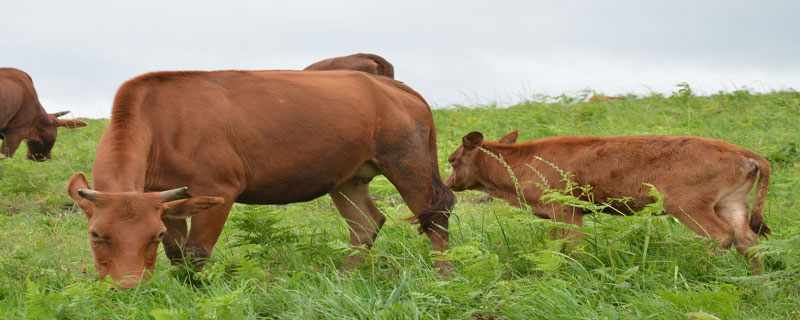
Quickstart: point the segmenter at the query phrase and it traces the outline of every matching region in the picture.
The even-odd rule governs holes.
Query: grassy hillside
[[[362,269],[345,275],[336,270],[348,253],[348,229],[327,196],[310,202],[281,206],[236,205],[207,267],[197,274],[171,265],[161,252],[153,279],[133,291],[109,291],[108,284],[97,280],[88,243],[86,218],[64,191],[67,180],[76,171],[90,172],[94,150],[108,120],[93,120],[85,130],[61,130],[52,161],[37,164],[24,159],[24,146],[12,160],[0,161],[0,319],[45,318],[74,319],[83,318],[190,319],[200,318],[365,319],[387,318],[480,319],[600,319],[686,319],[686,313],[703,313],[725,319],[800,319],[800,224],[800,209],[795,192],[800,191],[800,92],[752,93],[741,91],[697,98],[686,85],[669,97],[657,95],[590,104],[568,96],[544,98],[503,109],[490,106],[462,107],[433,110],[438,130],[439,158],[443,175],[447,175],[446,159],[467,132],[480,129],[490,140],[520,128],[520,141],[559,135],[620,135],[665,134],[690,135],[720,139],[752,150],[768,158],[773,167],[764,219],[774,231],[770,240],[762,241],[767,273],[751,277],[745,260],[734,250],[721,250],[669,217],[615,217],[599,214],[586,219],[585,241],[571,252],[562,252],[562,243],[548,237],[553,224],[499,201],[483,202],[479,192],[458,193],[459,201],[451,217],[453,278],[440,278],[432,268],[430,242],[402,219],[411,215],[392,186],[384,178],[376,178],[371,187],[377,204],[389,219]]]

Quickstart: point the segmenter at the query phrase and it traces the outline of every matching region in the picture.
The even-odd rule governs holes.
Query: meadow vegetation
[[[496,200],[485,202],[479,192],[458,193],[458,202],[450,218],[452,249],[446,256],[455,262],[452,278],[441,278],[432,267],[430,242],[403,219],[411,215],[393,186],[380,176],[370,186],[377,205],[389,217],[361,269],[343,274],[337,269],[349,253],[347,229],[328,196],[310,202],[281,206],[235,205],[210,262],[201,273],[170,264],[161,252],[153,279],[131,291],[111,290],[108,282],[98,281],[88,243],[86,218],[65,192],[66,181],[75,171],[90,173],[95,148],[108,120],[90,120],[88,129],[60,131],[51,162],[36,163],[24,159],[24,146],[14,159],[0,161],[0,318],[5,319],[129,319],[234,319],[247,318],[322,319],[687,319],[687,314],[707,319],[800,319],[800,209],[795,192],[800,191],[800,92],[788,91],[759,94],[744,90],[697,97],[688,85],[682,85],[671,95],[630,96],[626,99],[587,104],[588,92],[574,96],[540,97],[504,109],[493,106],[458,106],[433,110],[438,132],[439,161],[443,177],[448,176],[447,158],[468,131],[479,130],[491,141],[514,129],[520,129],[520,142],[558,135],[688,135],[720,139],[752,150],[766,157],[773,166],[764,219],[774,232],[768,241],[760,240],[767,272],[753,277],[744,258],[734,250],[719,250],[712,241],[697,236],[670,216],[655,216],[648,212],[627,218],[598,214],[585,218],[585,239],[566,250],[563,240],[554,240],[549,232],[558,225]]]

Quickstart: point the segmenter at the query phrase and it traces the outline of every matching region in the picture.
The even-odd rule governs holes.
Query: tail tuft
[[[751,218],[750,222],[750,226],[751,230],[760,236],[762,236],[767,237],[770,233],[771,235],[771,229],[763,221],[761,216],[755,217],[755,216]]]
[[[759,176],[756,187],[756,193],[753,202],[753,207],[751,211],[750,224],[749,223],[751,230],[761,236],[766,237],[772,232],[763,220],[763,214],[766,197],[767,189],[770,177],[770,166],[766,159],[757,155],[752,158],[757,162],[756,169]]]
[[[433,183],[434,195],[430,206],[415,216],[408,218],[412,223],[420,223],[419,232],[422,233],[426,230],[438,228],[448,229],[449,225],[449,215],[455,203],[455,196],[451,190],[443,184],[439,178],[433,177]]]

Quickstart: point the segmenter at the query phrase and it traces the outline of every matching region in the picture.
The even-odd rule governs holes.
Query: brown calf
[[[341,70],[345,69],[358,71],[394,78],[394,70],[392,64],[378,55],[372,54],[357,53],[352,55],[326,59],[312,64],[304,69],[305,71],[315,70],[319,71],[326,70]]]
[[[20,70],[12,68],[0,68],[0,139],[4,140],[0,148],[0,154],[8,158],[12,157],[22,141],[26,142],[28,149],[27,159],[38,161],[43,161],[51,158],[51,152],[57,136],[57,126],[72,129],[88,126],[85,122],[77,120],[61,120],[57,118],[69,112],[61,112],[50,114],[46,113],[39,101],[30,76],[26,73]]]
[[[542,190],[535,183],[545,183],[535,171],[539,172],[552,188],[564,188],[564,183],[560,173],[544,161],[550,162],[562,170],[574,174],[573,180],[581,185],[590,185],[595,202],[611,202],[610,213],[627,215],[655,201],[648,195],[649,187],[643,183],[652,184],[664,195],[664,210],[701,236],[718,239],[722,248],[729,248],[733,243],[739,252],[749,257],[748,249],[757,244],[757,234],[766,236],[771,231],[762,220],[762,215],[770,173],[769,163],[762,157],[746,149],[713,139],[681,136],[555,137],[516,145],[517,130],[508,134],[497,142],[484,142],[481,132],[472,132],[463,137],[462,144],[448,159],[453,168],[452,174],[444,183],[454,191],[478,190],[508,201],[515,206],[521,206],[519,199],[524,199],[537,216],[555,221],[581,226],[584,212],[577,208],[541,203]],[[518,197],[517,190],[506,167],[488,153],[501,157],[512,169],[519,182],[522,197]],[[758,183],[752,211],[748,222],[749,195],[755,183]],[[761,262],[751,257],[751,265],[757,272]],[[625,204],[610,199],[633,197]],[[568,235],[583,236],[578,232],[569,230]]]

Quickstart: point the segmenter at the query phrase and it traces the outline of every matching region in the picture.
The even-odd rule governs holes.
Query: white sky
[[[395,66],[396,78],[416,89],[434,106],[483,103],[497,101],[504,105],[540,94],[556,95],[590,89],[610,94],[662,92],[668,94],[676,90],[675,84],[686,81],[698,92],[708,94],[745,87],[760,91],[800,88],[800,1],[687,1],[681,0],[659,1],[432,1],[165,1],[71,1],[1,0],[0,5],[0,66],[21,68],[32,76],[42,103],[48,111],[72,110],[75,117],[109,117],[113,95],[122,82],[144,72],[165,70],[264,69],[299,69],[325,58],[361,52],[380,54]]]

